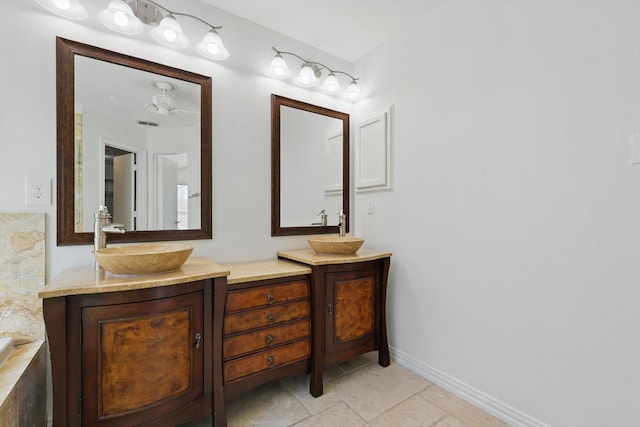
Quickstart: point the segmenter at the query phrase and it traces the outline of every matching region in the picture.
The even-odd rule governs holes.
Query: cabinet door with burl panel
[[[311,325],[310,288],[309,277],[306,275],[233,284],[228,285],[223,328],[223,371],[225,398],[227,402],[266,382],[289,375],[310,373],[311,341]]]
[[[51,298],[44,301],[45,318],[50,341],[54,398],[54,426],[121,426],[128,425],[171,426],[199,419],[213,413],[215,425],[226,425],[221,376],[215,368],[215,321],[222,322],[222,315],[214,315],[214,307],[221,312],[226,284],[224,277],[146,289]]]
[[[313,338],[314,343],[310,384],[310,393],[317,397],[323,394],[323,373],[326,368],[370,351],[378,351],[378,363],[385,368],[390,364],[386,325],[386,289],[390,258],[385,257],[378,260],[340,264],[318,265],[312,267],[312,291],[314,327]]]

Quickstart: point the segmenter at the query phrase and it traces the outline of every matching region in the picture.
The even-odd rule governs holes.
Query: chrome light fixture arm
[[[354,77],[350,74],[346,72],[338,70],[334,70],[330,68],[324,64],[314,61],[310,61],[292,52],[281,51],[276,48],[272,46],[273,51],[280,55],[290,55],[295,57],[302,61],[303,65],[307,64],[310,65],[316,65],[321,67],[316,70],[316,77],[319,77],[319,71],[325,69],[334,74],[342,74],[347,76],[354,82],[360,79],[358,77]]]
[[[346,97],[349,101],[356,101],[360,96],[360,90],[357,83],[358,78],[344,71],[336,70],[330,68],[324,64],[316,61],[310,61],[292,52],[282,51],[272,46],[272,48],[276,53],[268,69],[267,74],[271,77],[279,79],[283,79],[289,77],[290,71],[282,55],[288,55],[293,56],[298,59],[303,63],[299,73],[295,80],[296,85],[309,88],[317,85],[323,69],[327,70],[329,74],[325,79],[321,89],[326,93],[332,95],[338,94],[342,89],[338,80],[335,74],[341,74],[346,76],[351,80],[344,93]]]
[[[154,26],[150,33],[153,39],[160,44],[168,47],[181,49],[188,47],[190,43],[175,16],[187,17],[198,21],[210,29],[196,46],[197,53],[206,58],[216,60],[225,60],[230,56],[217,31],[223,26],[215,26],[192,14],[171,10],[152,0],[111,0],[108,6],[99,12],[98,17],[101,23],[112,31],[131,36],[141,34],[144,30],[144,24]],[[86,8],[80,4],[78,0],[36,0],[36,2],[49,11],[65,18],[79,20],[85,19],[89,16]]]
[[[157,8],[162,10],[166,12],[167,14],[172,15],[184,16],[189,17],[198,21],[209,27],[213,30],[217,30],[222,29],[222,26],[216,26],[212,25],[200,18],[196,16],[189,14],[181,12],[174,11],[167,8],[152,0],[144,0],[147,2],[153,4]]]

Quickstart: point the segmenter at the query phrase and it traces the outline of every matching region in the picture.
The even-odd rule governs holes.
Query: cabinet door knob
[[[272,335],[268,335],[266,338],[266,344],[268,345],[272,343],[273,341],[273,337]]]
[[[275,322],[274,321],[273,315],[270,313],[268,313],[266,317],[268,322],[271,323]]]
[[[272,304],[274,303],[274,296],[272,292],[269,292],[267,295],[267,303]]]
[[[333,309],[332,304],[329,304],[328,307],[328,314],[331,315],[333,314]]]
[[[199,349],[201,342],[202,336],[200,332],[199,332],[195,334],[195,340],[196,340],[195,344],[195,348],[198,349]]]
[[[267,363],[270,367],[271,366],[274,364],[274,358],[273,356],[269,356],[267,359]]]

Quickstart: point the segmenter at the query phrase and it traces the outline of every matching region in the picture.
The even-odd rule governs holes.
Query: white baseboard
[[[515,427],[551,427],[550,425],[534,418],[468,385],[445,373],[425,364],[390,346],[390,353],[399,364],[408,368],[417,374],[438,385],[474,405],[480,408]]]

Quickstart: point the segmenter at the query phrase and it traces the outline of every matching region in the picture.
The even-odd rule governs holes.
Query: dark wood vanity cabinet
[[[228,285],[227,299],[225,307],[223,349],[223,370],[225,398],[229,401],[264,383],[284,376],[296,374],[305,374],[309,372],[311,351],[311,323],[310,284],[308,276],[296,276]]]
[[[385,257],[376,260],[341,264],[313,265],[311,275],[314,331],[312,336],[313,346],[310,391],[313,396],[317,397],[323,394],[323,372],[325,368],[367,352],[378,350],[378,364],[385,367],[390,365],[386,326],[386,289],[390,258]]]
[[[216,370],[214,353],[221,350],[214,347],[215,309],[220,313],[218,323],[221,324],[226,278],[215,278],[161,287],[83,295],[73,295],[45,299],[43,303],[51,352],[54,401],[54,426],[172,426],[201,418],[213,412],[216,425],[226,425],[220,366]]]

